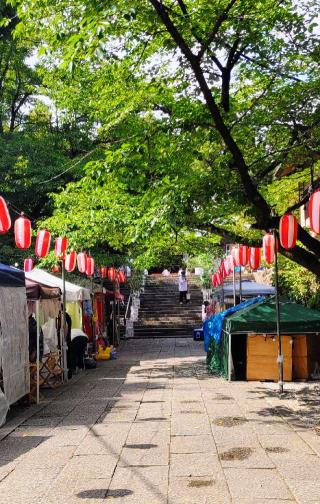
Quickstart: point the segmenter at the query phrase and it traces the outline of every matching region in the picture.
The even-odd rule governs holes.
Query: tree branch
[[[214,40],[220,28],[224,21],[228,18],[228,14],[237,0],[230,0],[229,4],[227,6],[217,19],[215,23],[212,31],[209,35],[207,39],[202,45],[201,49],[200,50],[197,54],[197,58],[200,60],[211,44]]]
[[[255,210],[256,218],[258,223],[263,224],[270,216],[270,207],[266,201],[260,193],[250,177],[248,168],[245,161],[241,150],[232,136],[221,115],[219,108],[216,103],[204,75],[198,59],[193,53],[184,39],[172,21],[164,5],[157,0],[149,0],[155,9],[161,20],[166,27],[169,33],[180,49],[182,53],[189,62],[199,85],[206,102],[215,126],[225,143],[233,158],[235,167],[237,167],[244,189]]]

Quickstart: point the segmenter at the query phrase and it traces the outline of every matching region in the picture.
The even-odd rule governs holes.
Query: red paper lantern
[[[58,257],[64,257],[67,249],[68,243],[68,239],[65,237],[57,237],[55,241],[55,255]]]
[[[250,267],[252,270],[256,270],[260,267],[261,263],[261,249],[258,247],[250,247],[249,254],[250,255],[249,260]]]
[[[298,223],[296,217],[290,214],[285,214],[287,215],[282,216],[280,220],[279,232],[280,242],[282,247],[286,249],[291,249],[295,247],[297,241],[298,227]]]
[[[87,257],[86,253],[82,252],[79,252],[77,256],[77,263],[78,269],[80,273],[86,273],[87,265]]]
[[[45,229],[43,229],[38,232],[36,240],[35,251],[37,257],[42,258],[47,256],[49,251],[51,239],[51,235],[49,231]]]
[[[248,247],[245,245],[241,245],[239,246],[240,264],[241,266],[245,266],[248,264],[249,260],[249,247]]]
[[[101,278],[106,278],[107,276],[107,268],[103,266],[101,269]]]
[[[65,262],[65,268],[67,272],[71,272],[74,271],[76,265],[77,255],[75,251],[73,250],[71,250],[69,254],[66,255]]]
[[[227,271],[223,260],[220,265],[219,272],[220,272],[223,279],[227,277]]]
[[[241,245],[237,248],[234,248],[232,251],[233,259],[234,257],[234,262],[235,266],[245,266],[248,264],[249,258],[249,249],[250,248],[245,245]]]
[[[234,248],[232,249],[232,253],[234,264],[236,267],[240,266],[240,249],[238,248]]]
[[[224,278],[226,278],[230,273],[229,262],[227,258],[225,260],[224,258],[223,264],[223,268],[225,272],[225,274]]]
[[[94,260],[93,258],[89,256],[87,259],[86,272],[87,276],[93,276],[94,274]]]
[[[215,274],[213,274],[212,277],[212,285],[214,288],[217,287],[218,283],[217,279],[217,275]]]
[[[229,274],[233,272],[234,264],[234,259],[232,255],[230,253],[227,257],[227,262],[228,266]]]
[[[53,265],[51,271],[54,273],[59,273],[60,271],[60,265]]]
[[[34,262],[32,258],[26,258],[24,261],[24,270],[25,272],[29,272],[33,270],[34,266]]]
[[[267,264],[270,264],[274,262],[274,257],[275,239],[273,233],[267,233],[263,238],[263,248],[264,258]],[[277,247],[277,251],[278,249],[278,240],[276,243]]]
[[[121,283],[125,283],[126,281],[126,276],[124,272],[123,271],[119,271],[118,278],[119,278],[119,282]]]
[[[117,273],[115,269],[116,268],[111,267],[109,268],[108,269],[108,279],[113,282],[116,278],[116,273]]]
[[[221,286],[223,282],[223,277],[220,271],[218,271],[216,275],[217,281],[217,285]]]
[[[2,196],[0,196],[0,234],[4,234],[8,232],[11,226],[11,220],[10,216],[6,202]]]
[[[16,246],[20,249],[24,250],[29,248],[31,244],[31,221],[22,215],[14,222],[14,230],[15,240]]]
[[[311,196],[309,202],[309,209],[310,227],[315,233],[320,234],[320,190],[316,190]]]

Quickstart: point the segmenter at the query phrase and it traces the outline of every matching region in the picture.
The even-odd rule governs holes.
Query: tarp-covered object
[[[208,352],[209,347],[211,339],[214,339],[217,344],[219,344],[221,338],[222,328],[226,317],[238,311],[248,307],[254,304],[262,302],[266,298],[260,297],[257,297],[241,303],[226,310],[216,314],[212,316],[207,320],[205,321],[203,326],[204,332],[204,347],[206,352]]]
[[[275,299],[271,298],[258,305],[250,307],[246,310],[228,317],[225,322],[224,330],[229,333],[242,333],[271,334],[276,333],[276,308]],[[298,334],[315,333],[320,332],[320,312],[289,301],[280,300],[280,329],[282,334]]]
[[[62,279],[55,276],[43,270],[39,269],[35,269],[25,274],[27,279],[35,281],[41,283],[48,286],[57,287],[63,290],[63,284]],[[66,293],[66,301],[69,302],[79,301],[90,300],[90,290],[77,285],[66,281],[65,283]]]
[[[221,337],[220,343],[216,343],[214,339],[211,340],[207,354],[207,366],[209,373],[214,374],[218,374],[226,378],[228,377],[228,356],[229,346],[228,337],[224,332]]]
[[[2,370],[4,394],[8,403],[12,404],[28,393],[30,389],[29,364],[29,354],[28,349],[29,341],[27,315],[27,303],[24,273],[19,270],[0,264],[0,366],[0,370]]]

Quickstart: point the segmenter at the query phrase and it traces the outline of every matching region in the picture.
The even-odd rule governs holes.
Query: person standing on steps
[[[185,270],[181,270],[180,274],[179,275],[179,301],[182,305],[184,300],[185,301],[187,305],[188,301],[188,296],[187,298],[188,290],[188,283],[186,278],[186,274]]]

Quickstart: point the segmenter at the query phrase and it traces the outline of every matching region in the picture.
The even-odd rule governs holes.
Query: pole
[[[38,405],[40,401],[40,313],[39,306],[40,302],[38,299],[36,302],[36,313],[37,333],[37,346],[36,350],[37,354],[36,358],[37,360],[37,368],[36,372],[37,380],[36,401]]]
[[[239,292],[240,304],[242,301],[242,268],[240,264],[239,269],[240,267],[239,274]]]
[[[222,305],[224,311],[224,281],[223,276],[221,273],[222,283],[221,281],[222,295]]]
[[[63,304],[62,315],[62,326],[63,328],[62,335],[63,333],[62,348],[63,367],[64,371],[64,380],[67,381],[68,379],[67,355],[67,348],[66,319],[66,285],[65,272],[65,263],[63,259],[62,262],[62,281],[63,285],[62,300]]]
[[[279,389],[279,394],[283,394],[283,363],[282,346],[280,326],[280,306],[279,299],[278,276],[278,263],[277,240],[277,235],[276,230],[273,231],[274,241],[274,246],[275,268],[275,280],[276,302],[276,324],[277,328],[278,348],[278,356],[277,360],[278,366],[278,373],[279,381],[278,379]]]
[[[116,290],[115,283],[115,278],[113,281],[113,310],[112,308],[113,322],[112,326],[113,328],[113,345],[116,346],[117,346],[116,341],[116,293],[115,288]]]
[[[233,304],[235,307],[236,303],[236,292],[235,275],[235,266],[233,266]]]
[[[231,346],[232,342],[231,337],[231,333],[229,333],[229,342],[228,359],[228,380],[230,383],[231,379],[231,371],[232,355],[232,351]]]
[[[92,314],[93,312],[91,324],[92,325],[93,347],[93,353],[96,353],[97,346],[96,343],[96,333],[95,329],[94,312],[94,295],[93,280],[93,276],[91,279],[91,291],[92,309]]]

